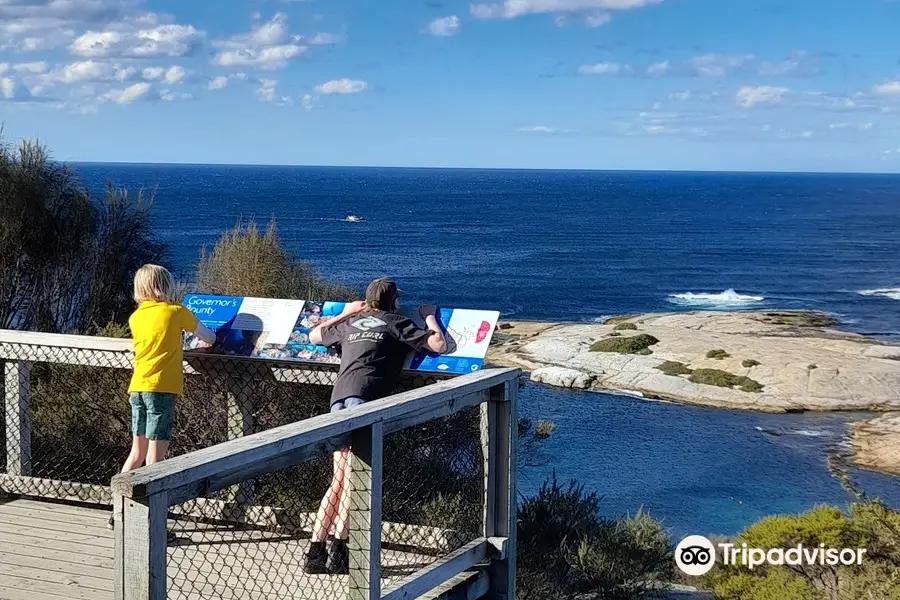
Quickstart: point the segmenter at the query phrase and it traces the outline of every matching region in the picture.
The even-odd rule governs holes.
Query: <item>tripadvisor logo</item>
[[[739,545],[724,542],[715,545],[704,536],[693,535],[685,538],[676,546],[675,555],[676,566],[687,575],[700,576],[709,572],[716,562],[717,546],[723,565],[739,565],[751,570],[762,565],[788,565],[792,566],[811,565],[833,566],[842,565],[860,565],[867,550],[863,548],[827,548],[823,543],[816,546],[805,546],[801,544],[788,548],[774,548],[766,549],[749,547],[746,543]]]
[[[693,576],[700,576],[710,572],[715,562],[715,548],[711,541],[703,536],[693,535],[685,538],[677,545],[675,552],[675,558],[676,564],[685,574]]]

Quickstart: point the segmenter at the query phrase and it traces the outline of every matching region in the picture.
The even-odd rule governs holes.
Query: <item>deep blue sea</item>
[[[846,329],[900,340],[900,175],[606,172],[159,165],[77,164],[85,183],[99,190],[105,182],[155,194],[154,217],[160,237],[171,247],[171,267],[187,277],[201,249],[242,219],[275,220],[284,243],[327,275],[361,286],[375,276],[390,275],[399,281],[410,302],[432,302],[448,306],[499,309],[507,319],[592,320],[616,313],[698,309],[803,308],[833,312]],[[822,502],[842,504],[848,498],[826,470],[826,451],[841,442],[848,422],[865,416],[856,414],[767,415],[687,407],[602,394],[574,393],[531,386],[522,394],[521,411],[528,416],[555,420],[558,430],[521,473],[521,488],[528,494],[554,469],[561,480],[574,477],[603,495],[603,511],[611,517],[644,507],[671,527],[673,533],[735,533],[765,514],[802,511]],[[900,479],[856,472],[866,490],[900,507]],[[756,426],[784,432],[778,438],[759,432]],[[365,217],[363,224],[343,221],[350,214]]]

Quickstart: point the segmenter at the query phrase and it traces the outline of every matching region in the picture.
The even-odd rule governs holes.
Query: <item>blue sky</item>
[[[63,160],[98,161],[557,168],[854,171],[900,172],[900,2],[887,0],[491,0],[480,1],[240,0],[0,0],[0,115],[7,138],[39,137]]]

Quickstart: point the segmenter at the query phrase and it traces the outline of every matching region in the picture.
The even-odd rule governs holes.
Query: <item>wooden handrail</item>
[[[261,470],[279,458],[328,441],[380,422],[386,434],[395,430],[394,425],[405,428],[449,414],[463,407],[479,404],[485,401],[490,388],[516,380],[520,371],[515,369],[488,369],[395,395],[386,399],[365,404],[353,410],[326,414],[229,441],[170,459],[150,466],[115,476],[112,481],[112,491],[128,498],[146,498],[155,494],[175,491],[170,498],[170,502],[211,491],[210,480],[226,478],[228,474],[239,472],[242,477],[251,477],[257,465]]]
[[[47,346],[88,350],[95,350],[115,352],[126,352],[134,350],[131,339],[76,335],[0,329],[0,343],[8,343],[25,344],[37,346]]]

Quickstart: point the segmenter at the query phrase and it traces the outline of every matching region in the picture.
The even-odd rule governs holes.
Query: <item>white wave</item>
[[[883,289],[863,290],[857,292],[858,294],[866,296],[876,296],[890,298],[896,300],[900,300],[900,288],[887,288]]]
[[[674,294],[670,294],[667,299],[669,303],[685,306],[718,307],[722,308],[744,306],[759,303],[766,299],[762,296],[745,295],[737,292],[733,289],[728,289],[720,293],[696,293],[690,292]]]
[[[809,437],[821,437],[831,435],[831,432],[819,430],[811,430],[799,429],[797,430],[791,430],[789,433],[796,435],[804,436]]]

